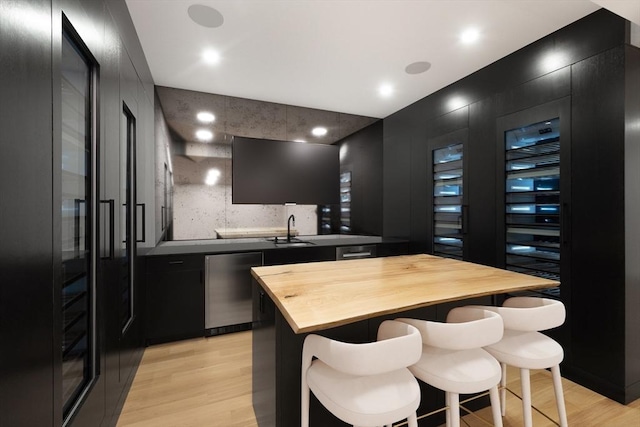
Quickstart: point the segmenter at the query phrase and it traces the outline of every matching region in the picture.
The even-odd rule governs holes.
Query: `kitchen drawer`
[[[204,255],[171,255],[169,256],[147,257],[147,273],[180,271],[193,270],[204,270]]]

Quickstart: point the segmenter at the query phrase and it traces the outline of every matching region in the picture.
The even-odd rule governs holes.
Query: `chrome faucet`
[[[290,225],[292,222],[295,227],[295,217],[293,214],[289,216],[287,223],[287,242],[291,242]]]

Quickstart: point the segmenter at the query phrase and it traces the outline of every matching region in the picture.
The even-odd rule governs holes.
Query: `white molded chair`
[[[424,382],[445,392],[446,406],[446,422],[448,427],[458,427],[460,423],[460,412],[459,395],[489,391],[494,425],[502,427],[498,386],[501,375],[500,365],[489,353],[482,349],[484,346],[498,342],[503,335],[503,323],[501,317],[490,311],[477,308],[457,307],[449,312],[445,323],[413,319],[395,319],[415,326],[420,331],[423,342],[422,356],[418,362],[409,368],[416,377]]]
[[[393,422],[407,418],[409,427],[417,427],[416,411],[420,402],[420,388],[415,378],[407,368],[420,358],[421,350],[421,340],[419,332],[414,328],[404,323],[387,320],[380,325],[376,343],[352,344],[333,340],[314,334],[306,336],[303,346],[301,389],[301,427],[309,427],[309,403],[311,390],[325,408],[344,422],[357,426],[369,427],[385,425],[391,426]]]
[[[533,427],[530,384],[530,369],[551,369],[558,413],[560,426],[564,427],[568,426],[559,365],[563,359],[564,353],[562,347],[554,340],[539,332],[560,326],[564,323],[566,315],[564,304],[558,300],[536,297],[513,297],[506,300],[501,307],[481,307],[498,313],[503,319],[505,331],[502,340],[495,344],[485,347],[502,365],[501,395],[502,407],[502,415],[506,414],[506,366],[510,365],[519,368],[522,387],[522,399],[524,427]]]

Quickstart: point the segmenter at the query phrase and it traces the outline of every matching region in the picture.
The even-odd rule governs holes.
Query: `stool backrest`
[[[564,304],[560,301],[546,298],[536,297],[513,297],[508,299],[504,302],[502,307],[493,307],[483,306],[482,308],[496,312],[502,317],[505,329],[527,332],[536,331],[542,331],[557,327],[564,323],[566,316],[566,312]]]
[[[308,335],[305,339],[303,347],[303,372],[305,372],[314,356],[333,368],[344,373],[362,376],[379,374],[392,371],[413,365],[420,359],[422,352],[422,346],[420,334],[417,329],[409,325],[389,320],[382,323],[378,331],[378,341],[370,343],[358,344],[347,343],[334,340],[315,334]]]
[[[459,307],[451,310],[447,317],[447,323],[404,318],[398,320],[414,326],[419,330],[424,344],[430,346],[453,350],[464,350],[482,347],[496,343],[503,337],[503,322],[501,317],[492,311],[474,307]]]

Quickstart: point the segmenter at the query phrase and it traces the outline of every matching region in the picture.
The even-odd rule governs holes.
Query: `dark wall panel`
[[[468,178],[465,183],[465,189],[468,199],[468,235],[472,237],[465,240],[469,261],[492,266],[497,265],[496,251],[498,250],[496,238],[496,213],[495,209],[496,191],[496,145],[495,141],[496,127],[495,101],[492,97],[469,105],[469,137],[467,149]]]
[[[572,329],[572,352],[574,365],[615,385],[623,385],[624,361],[624,315],[625,295],[623,286],[625,266],[624,194],[624,102],[624,49],[620,47],[573,65],[572,70],[572,234],[573,285],[571,298],[572,322],[576,327]]]
[[[340,172],[352,172],[351,192],[352,196],[351,209],[352,234],[382,235],[382,173],[382,158],[383,121],[381,120],[345,138],[338,143],[341,151],[340,157]]]
[[[625,386],[632,388],[631,395],[640,396],[640,343],[640,309],[640,248],[640,204],[640,149],[640,48],[627,46],[625,50],[625,69],[626,73],[625,90],[625,225],[625,236],[637,236],[636,239],[626,239],[626,294],[625,298],[626,334],[626,357],[625,364],[628,369],[626,373]]]
[[[411,216],[410,212],[411,200],[411,152],[412,142],[422,140],[426,137],[426,130],[420,108],[416,104],[403,110],[403,114],[395,114],[384,120],[383,173],[383,236],[388,237],[409,238],[410,232]]]
[[[0,340],[2,347],[0,358],[0,426],[55,426],[54,414],[53,383],[54,365],[51,357],[53,345],[52,255],[52,207],[51,180],[52,176],[51,55],[50,0],[36,0],[29,2],[29,14],[23,14],[24,2],[17,0],[3,0],[0,6],[0,134],[0,302]],[[44,17],[35,26],[32,17]]]

